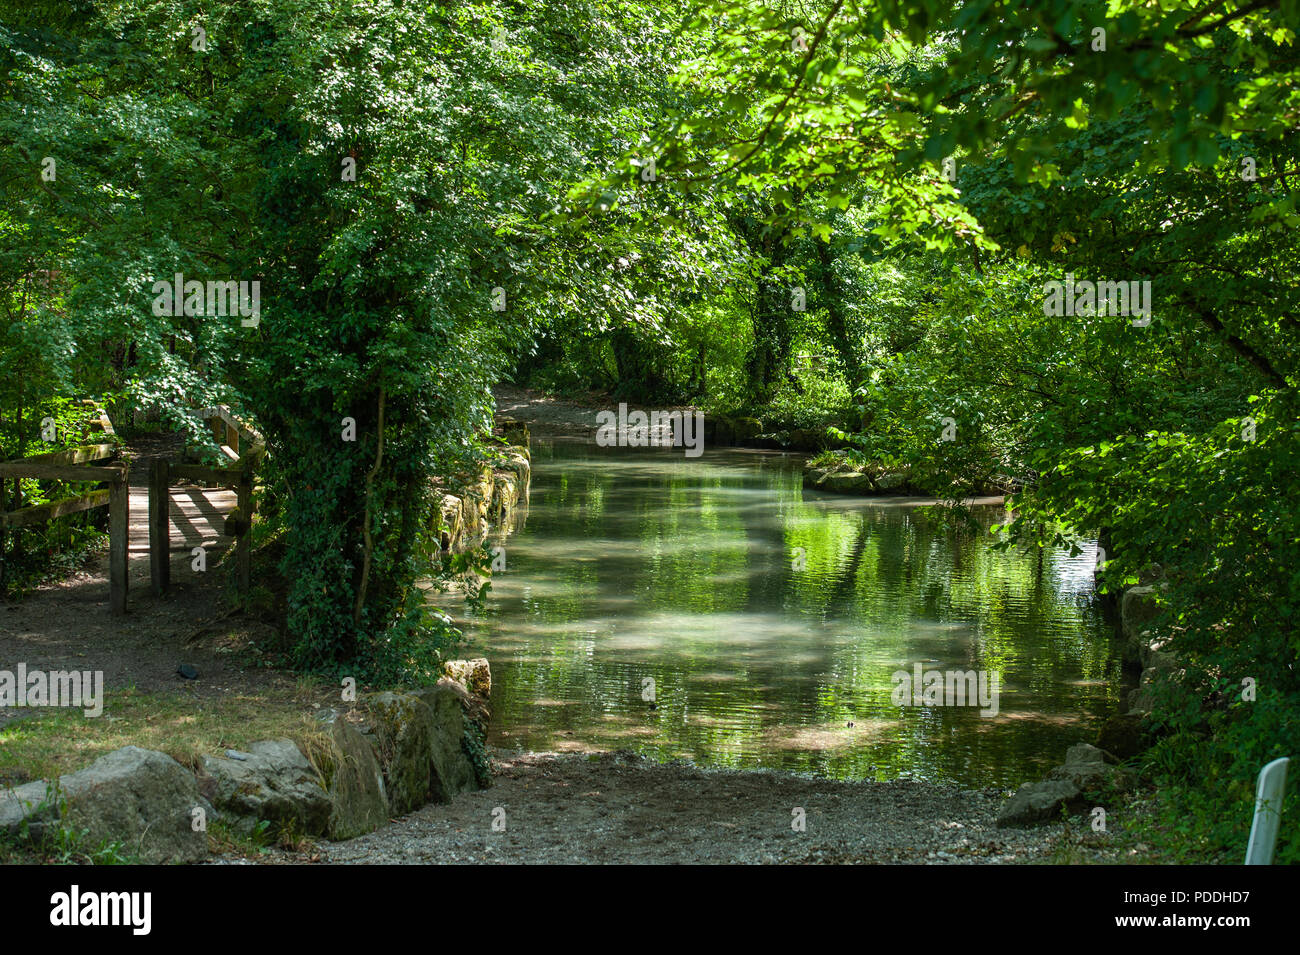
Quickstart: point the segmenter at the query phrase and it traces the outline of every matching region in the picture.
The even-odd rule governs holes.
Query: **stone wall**
[[[436,497],[431,519],[441,524],[440,542],[445,553],[458,553],[477,547],[492,533],[508,534],[513,527],[517,515],[528,500],[531,472],[528,425],[511,421],[498,422],[497,436],[508,443],[501,448],[495,461],[483,465],[477,473],[456,475],[449,479],[436,479],[434,483]]]

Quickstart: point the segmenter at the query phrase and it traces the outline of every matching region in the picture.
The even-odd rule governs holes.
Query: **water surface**
[[[916,778],[1008,787],[1061,762],[1067,746],[1090,739],[1118,702],[1118,661],[1091,591],[1094,555],[1047,551],[1042,556],[993,550],[988,533],[957,535],[914,506],[896,500],[841,497],[802,490],[799,456],[721,448],[689,460],[679,450],[606,448],[534,437],[531,502],[505,547],[506,569],[497,574],[484,612],[463,618],[472,649],[489,657],[493,675],[492,745],[528,751],[633,749],[660,758],[685,757],[705,765],[794,769],[839,778]],[[982,717],[976,707],[900,707],[891,702],[892,675],[919,662],[928,669],[1000,672],[999,715]],[[984,528],[1006,518],[1000,505],[978,509]]]

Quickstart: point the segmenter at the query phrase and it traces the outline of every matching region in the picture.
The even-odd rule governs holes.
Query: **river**
[[[573,439],[534,437],[531,501],[504,546],[505,569],[495,575],[484,610],[460,617],[470,650],[488,656],[494,677],[491,745],[519,751],[635,750],[659,759],[688,758],[702,765],[792,770],[845,779],[905,777],[978,786],[1013,786],[1059,763],[1069,744],[1089,740],[1118,703],[1119,661],[1092,591],[1093,551],[1048,550],[1042,555],[992,549],[987,527],[1007,517],[999,504],[976,509],[984,532],[962,535],[943,527],[910,499],[862,499],[803,491],[798,455],[716,448],[693,460],[672,449],[599,448]],[[921,669],[996,674],[996,707],[972,705],[898,706],[896,673],[914,674]]]

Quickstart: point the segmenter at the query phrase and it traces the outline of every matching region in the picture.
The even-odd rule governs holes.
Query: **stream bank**
[[[453,803],[423,808],[372,834],[322,848],[321,862],[337,864],[436,864],[440,863],[617,864],[1010,864],[1056,862],[1064,851],[1100,852],[1104,842],[1066,832],[1059,823],[1035,829],[997,829],[996,814],[1006,794],[999,790],[971,790],[916,781],[843,782],[783,772],[704,769],[685,762],[658,764],[628,752],[593,754],[521,754],[494,759],[492,788],[459,796]],[[796,830],[797,810],[803,810],[804,830]]]

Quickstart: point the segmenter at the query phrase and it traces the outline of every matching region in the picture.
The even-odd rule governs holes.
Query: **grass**
[[[203,755],[244,748],[255,741],[287,737],[304,744],[321,735],[315,714],[320,705],[337,701],[338,688],[303,677],[293,687],[261,687],[254,691],[233,691],[224,695],[201,697],[186,689],[146,692],[129,688],[108,693],[102,716],[87,719],[79,709],[44,709],[0,729],[0,785],[15,785],[37,779],[49,779],[81,768],[106,754],[129,744],[164,752],[191,769],[198,766]]]
[[[320,707],[339,703],[337,685],[302,675],[293,683],[199,698],[189,689],[146,692],[132,688],[108,693],[102,716],[87,719],[80,710],[43,709],[0,730],[0,789],[38,779],[54,780],[128,744],[166,753],[188,768],[197,768],[205,754],[221,754],[227,749],[244,749],[260,739],[292,738],[316,765],[327,748],[316,715]],[[49,825],[39,840],[0,836],[0,864],[130,864],[134,860],[121,843],[89,844],[85,835],[62,825]],[[250,832],[240,831],[220,820],[213,820],[207,834],[212,852],[256,861],[278,852],[298,861],[314,861],[320,857],[314,841],[289,825],[262,822]],[[58,797],[52,784],[47,786],[47,800]]]
[[[45,796],[34,805],[30,816],[22,821],[18,832],[12,835],[0,832],[0,864],[59,864],[122,865],[139,863],[139,857],[127,850],[125,842],[111,841],[89,842],[89,829],[76,830],[67,823],[67,802],[60,794],[57,782],[47,782]],[[34,834],[31,828],[32,819],[45,819]]]

